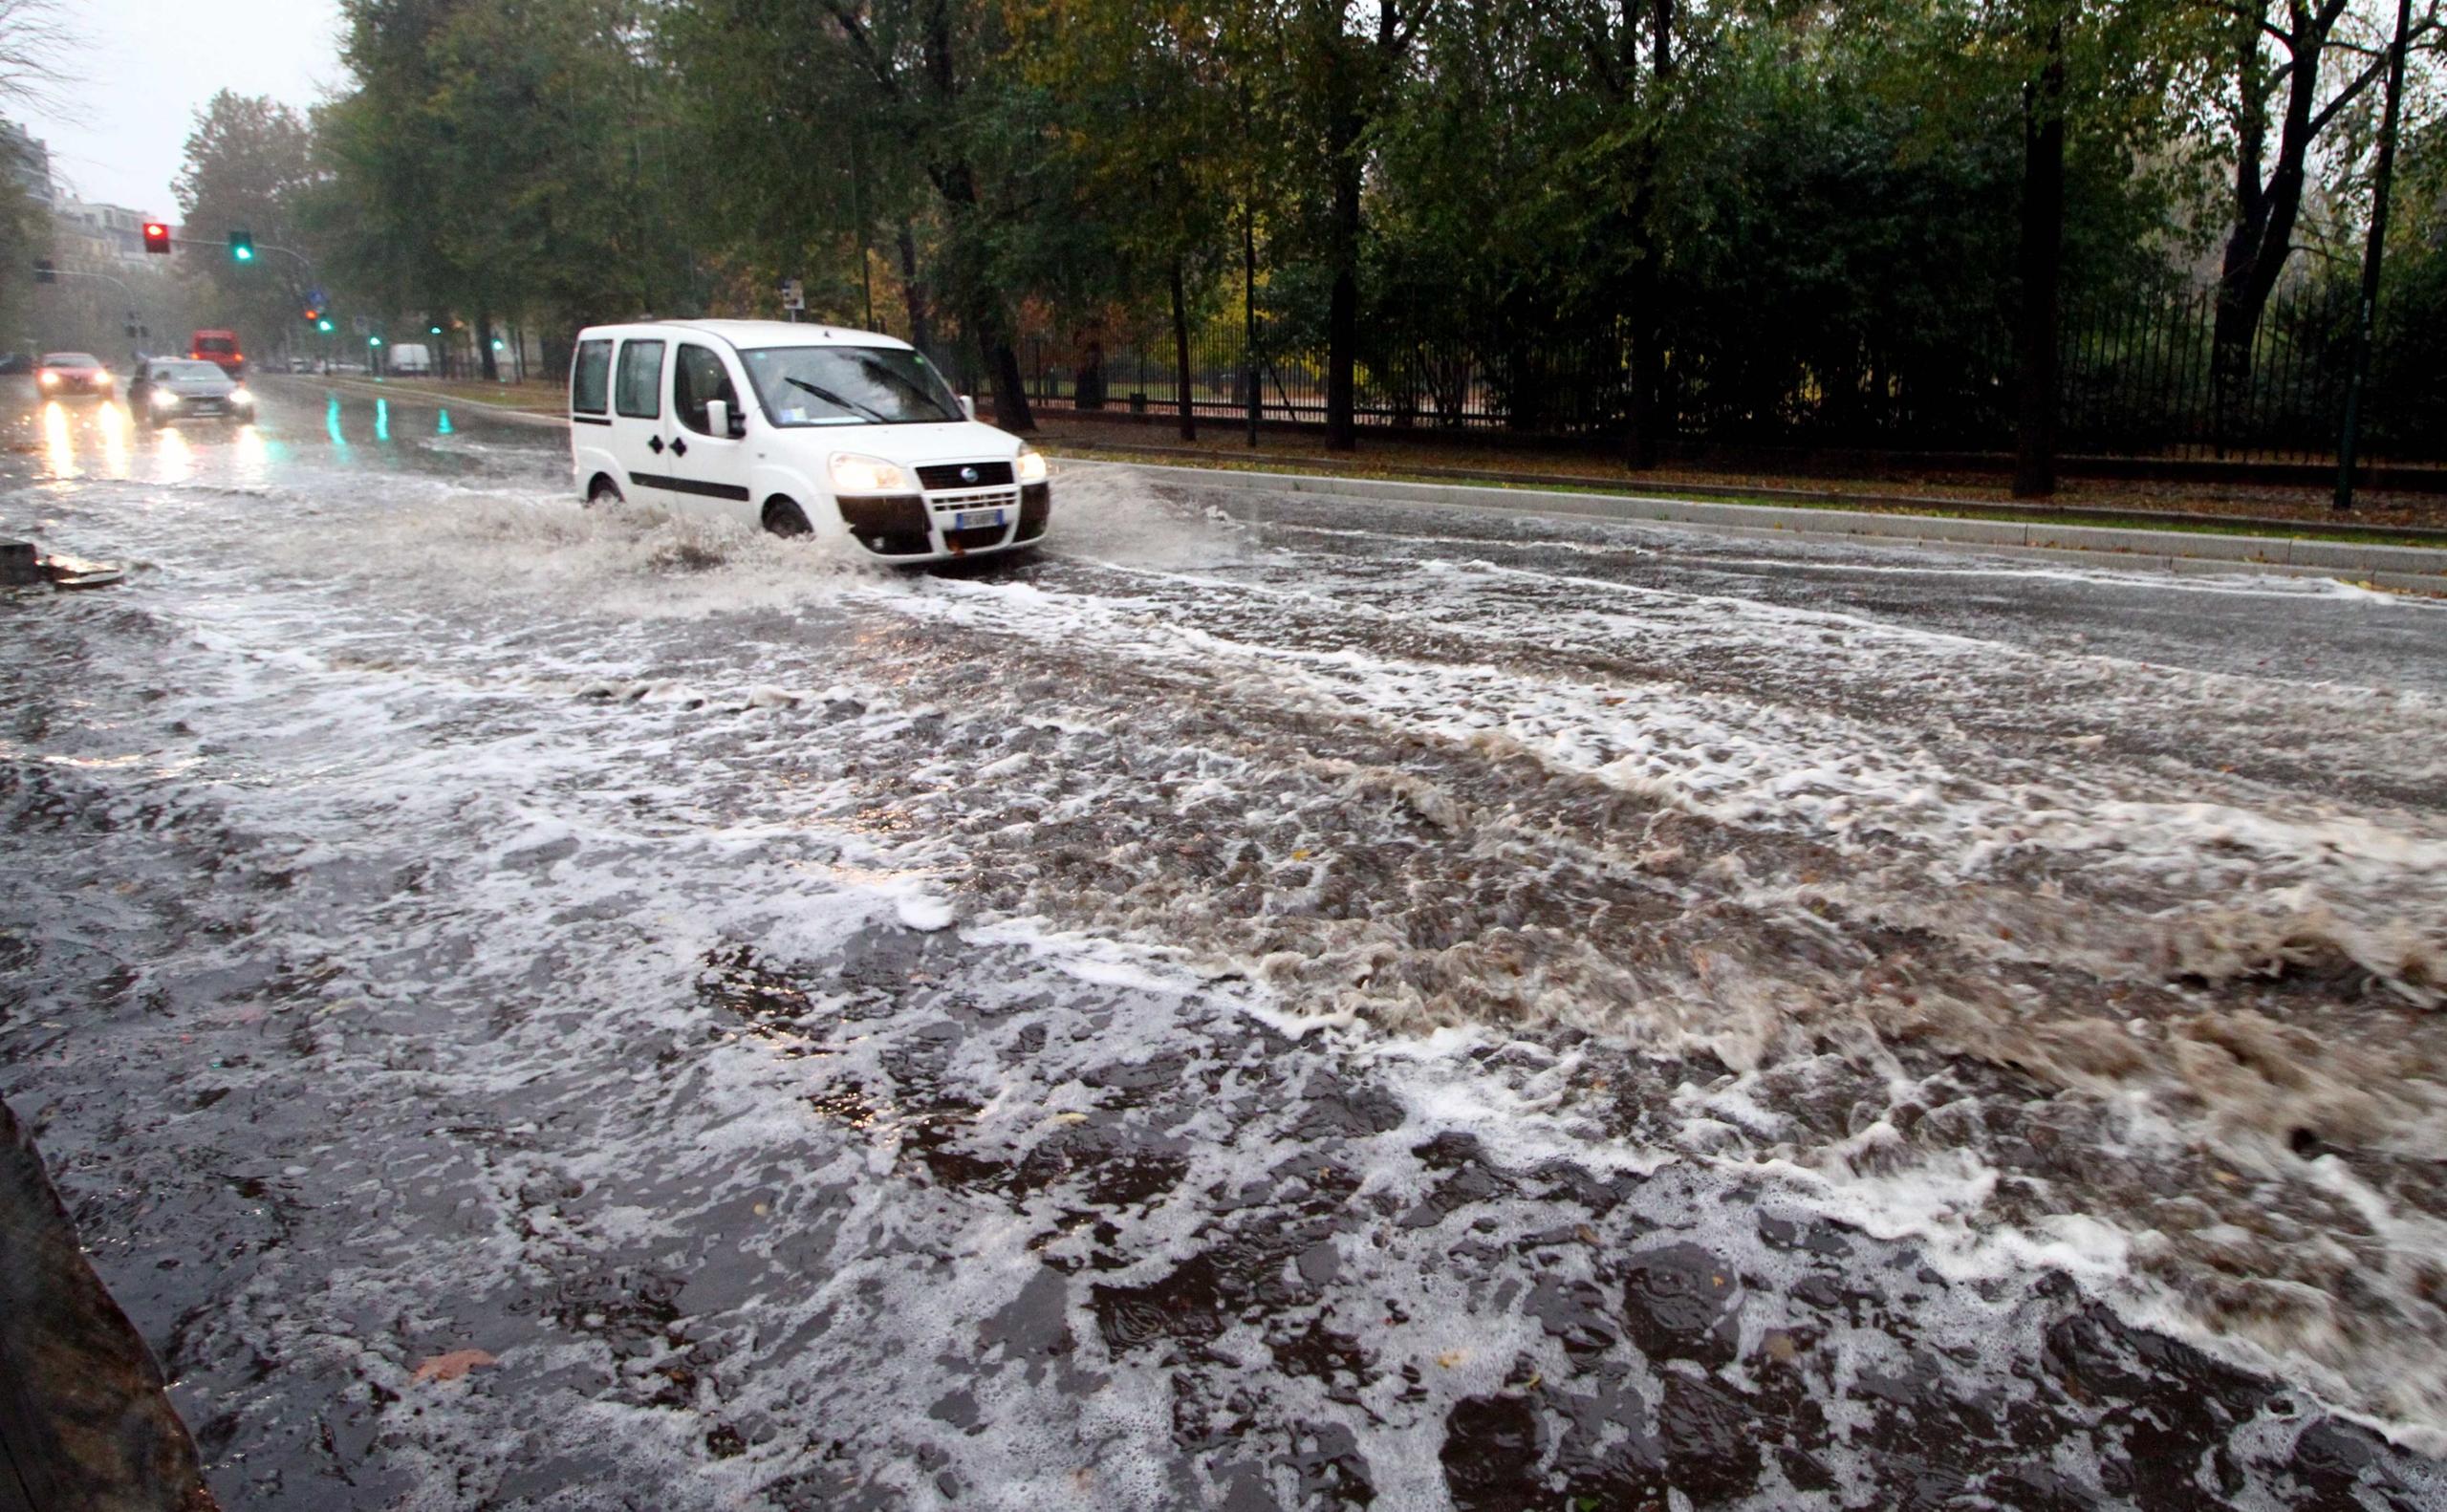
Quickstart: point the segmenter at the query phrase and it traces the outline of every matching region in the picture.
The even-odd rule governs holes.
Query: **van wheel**
[[[763,526],[769,533],[786,537],[798,537],[812,534],[812,527],[802,508],[790,499],[778,496],[767,502],[763,513]]]
[[[590,507],[604,508],[623,503],[623,497],[616,484],[606,477],[598,474],[591,483],[586,502]]]

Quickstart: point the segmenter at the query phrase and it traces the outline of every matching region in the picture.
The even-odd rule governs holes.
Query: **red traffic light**
[[[166,224],[147,222],[142,227],[143,245],[145,252],[153,254],[168,254],[171,249],[171,229]]]

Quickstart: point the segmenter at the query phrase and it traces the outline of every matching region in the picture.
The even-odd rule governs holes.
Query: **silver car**
[[[256,417],[252,393],[211,361],[186,358],[148,358],[139,364],[128,387],[128,400],[135,412],[156,427],[185,420],[213,419],[251,423]]]

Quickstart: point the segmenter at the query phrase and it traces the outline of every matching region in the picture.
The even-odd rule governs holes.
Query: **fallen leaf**
[[[420,1383],[429,1380],[446,1381],[465,1377],[472,1369],[493,1366],[496,1358],[485,1350],[474,1349],[462,1349],[427,1358],[417,1367],[412,1381]]]
[[[1457,1366],[1466,1358],[1466,1350],[1453,1350],[1439,1354],[1436,1358],[1438,1364],[1442,1368],[1451,1369]]]

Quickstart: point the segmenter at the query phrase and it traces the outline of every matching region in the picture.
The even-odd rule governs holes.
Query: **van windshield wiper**
[[[785,376],[784,381],[841,409],[858,414],[877,422],[890,423],[889,417],[849,400],[821,387],[792,376]]]

